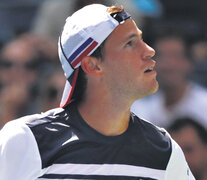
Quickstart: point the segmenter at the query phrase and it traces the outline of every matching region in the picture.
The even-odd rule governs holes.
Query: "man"
[[[205,180],[207,177],[207,133],[206,129],[194,120],[192,118],[184,117],[182,118],[176,119],[174,123],[170,125],[170,126],[168,130],[174,140],[179,144],[183,151],[185,155],[187,161],[192,171],[196,178],[196,180]]]
[[[0,144],[0,173],[4,180],[12,179],[19,180],[46,179],[161,179],[194,179],[189,169],[182,152],[178,145],[168,136],[167,132],[152,125],[142,120],[130,113],[130,106],[136,99],[154,93],[157,89],[156,73],[153,69],[156,62],[152,58],[156,52],[142,40],[142,33],[137,27],[129,14],[121,8],[111,7],[96,4],[87,6],[73,14],[67,20],[59,40],[59,55],[67,80],[60,108],[38,115],[29,116],[7,124],[1,132]]]
[[[133,105],[131,109],[135,114],[139,116],[147,119],[154,124],[162,127],[167,128],[171,124],[174,119],[185,116],[189,116],[195,119],[205,127],[207,128],[207,118],[206,114],[207,98],[207,90],[196,83],[191,81],[189,77],[191,73],[193,66],[190,55],[189,51],[188,46],[185,39],[180,32],[166,30],[166,31],[155,39],[154,45],[156,52],[156,58],[157,60],[156,69],[158,73],[158,76],[160,88],[158,92],[152,96],[136,101]]]

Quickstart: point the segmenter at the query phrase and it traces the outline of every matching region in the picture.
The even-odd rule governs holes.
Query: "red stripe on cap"
[[[84,51],[83,52],[80,56],[75,59],[71,64],[74,69],[76,65],[81,61],[83,57],[88,55],[98,44],[99,43],[95,41],[94,40],[92,44],[91,42],[91,45]]]
[[[62,108],[66,106],[68,104],[73,101],[71,98],[74,90],[75,88],[76,83],[78,75],[79,69],[80,68],[77,68],[74,73],[75,73],[73,79],[73,80],[70,91],[66,100],[64,103],[65,104],[60,104],[61,109]]]

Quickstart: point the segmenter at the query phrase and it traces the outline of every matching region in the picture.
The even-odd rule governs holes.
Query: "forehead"
[[[142,31],[136,26],[135,22],[131,19],[127,19],[124,23],[117,26],[107,39],[107,42],[111,44],[119,44],[126,41],[131,38],[135,36],[137,36],[137,37],[142,35]]]

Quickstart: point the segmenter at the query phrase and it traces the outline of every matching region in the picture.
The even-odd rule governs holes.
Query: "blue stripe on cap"
[[[71,63],[84,49],[94,40],[90,37],[75,51],[68,59],[70,62]]]

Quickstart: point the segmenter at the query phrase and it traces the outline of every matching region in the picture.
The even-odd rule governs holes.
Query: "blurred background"
[[[156,67],[158,74],[158,79],[160,86],[159,91],[153,95],[137,101],[133,104],[131,110],[140,117],[148,120],[158,126],[166,128],[183,149],[190,166],[197,180],[207,180],[207,137],[206,133],[207,125],[207,15],[207,0],[132,0],[99,0],[0,0],[0,129],[7,122],[25,115],[42,112],[52,108],[58,107],[64,86],[65,82],[65,78],[59,62],[57,51],[57,42],[66,18],[75,11],[88,4],[95,3],[101,3],[107,5],[123,5],[126,10],[131,14],[137,25],[143,32],[143,40],[156,50],[156,54],[154,58],[157,62]]]

